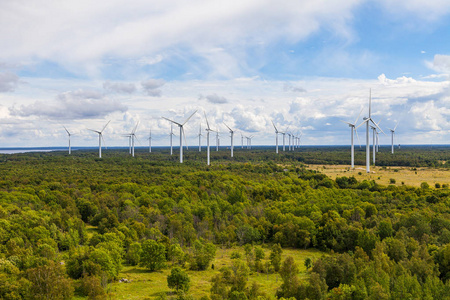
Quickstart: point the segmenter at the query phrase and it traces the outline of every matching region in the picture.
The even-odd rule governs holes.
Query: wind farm
[[[0,132],[0,299],[60,299],[201,300],[448,299],[450,289],[450,39],[450,2],[441,0],[359,1],[196,1],[32,1],[0,1]]]

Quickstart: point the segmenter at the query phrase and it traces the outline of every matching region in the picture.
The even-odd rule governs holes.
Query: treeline
[[[449,291],[450,267],[450,190],[396,186],[381,186],[372,181],[357,182],[354,177],[343,177],[333,180],[322,174],[306,170],[295,158],[278,163],[264,159],[271,153],[253,153],[252,163],[226,162],[208,167],[194,160],[181,165],[158,154],[160,159],[151,161],[148,156],[132,158],[118,155],[95,160],[95,153],[83,152],[73,156],[57,153],[43,153],[2,156],[0,164],[0,299],[44,299],[44,295],[51,295],[49,299],[70,299],[74,294],[93,298],[104,296],[107,283],[116,280],[123,264],[140,265],[150,270],[165,268],[170,263],[185,269],[200,270],[210,268],[217,247],[230,247],[234,245],[277,245],[302,249],[316,248],[333,254],[312,263],[311,275],[308,283],[297,281],[295,269],[288,272],[271,260],[266,267],[253,260],[238,260],[218,277],[212,279],[211,297],[217,300],[216,291],[222,286],[223,297],[242,299],[270,298],[274,296],[258,292],[258,286],[248,287],[242,283],[247,268],[256,272],[280,272],[284,282],[276,296],[315,299],[395,299],[407,292],[412,298],[435,299]],[[241,269],[244,276],[236,276]]]

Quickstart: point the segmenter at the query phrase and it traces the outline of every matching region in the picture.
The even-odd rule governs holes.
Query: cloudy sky
[[[110,120],[104,134],[107,145],[126,146],[128,141],[120,135],[130,132],[139,121],[137,136],[144,145],[151,128],[154,145],[168,145],[170,125],[162,116],[181,122],[193,112],[199,110],[186,125],[188,144],[195,145],[200,124],[205,129],[204,111],[212,128],[222,131],[222,145],[230,143],[224,123],[245,135],[254,135],[253,144],[273,144],[275,139],[272,120],[279,129],[303,134],[302,143],[310,145],[341,145],[350,143],[350,129],[339,120],[354,121],[363,108],[360,120],[368,114],[369,89],[372,91],[372,116],[386,133],[398,123],[396,144],[448,144],[450,136],[450,2],[446,0],[311,0],[283,1],[249,0],[232,1],[198,0],[133,1],[115,0],[94,2],[85,0],[71,1],[16,0],[0,2],[0,147],[33,146],[63,146],[68,142],[63,126],[75,134],[72,144],[82,146],[96,146],[98,139],[88,128],[99,130]],[[381,144],[390,144],[390,136],[381,136]]]

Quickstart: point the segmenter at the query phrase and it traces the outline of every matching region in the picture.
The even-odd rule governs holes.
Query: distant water
[[[66,150],[66,148],[56,147],[46,147],[44,148],[0,148],[0,154],[14,154],[19,153],[38,152],[44,152],[59,151]]]

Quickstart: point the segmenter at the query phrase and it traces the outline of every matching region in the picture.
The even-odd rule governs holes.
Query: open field
[[[375,180],[378,184],[385,185],[390,185],[390,178],[395,179],[395,184],[400,185],[404,184],[409,186],[420,187],[422,182],[427,182],[431,187],[435,187],[435,183],[444,184],[450,184],[450,170],[446,169],[426,167],[419,168],[405,167],[371,167],[371,173],[366,173],[365,166],[355,166],[355,170],[350,170],[350,165],[312,165],[312,164],[307,167],[312,170],[318,170],[333,179],[344,176],[354,176],[358,181],[367,180]]]
[[[129,283],[125,283],[115,282],[109,285],[108,289],[113,299],[153,299],[162,293],[170,293],[171,291],[167,286],[167,276],[170,272],[170,266],[162,271],[152,272],[148,272],[145,268],[130,266],[125,266],[119,275],[119,278],[125,278],[132,281]],[[188,293],[198,299],[208,295],[211,287],[210,280],[213,276],[219,273],[220,268],[231,265],[231,253],[236,250],[240,251],[243,257],[245,257],[243,248],[232,248],[230,249],[218,249],[216,253],[216,257],[213,262],[214,266],[214,270],[210,268],[204,271],[188,271],[191,281],[191,287]],[[255,281],[261,285],[261,290],[267,293],[268,296],[273,296],[282,283],[280,275],[276,273],[268,275],[254,272],[249,276],[248,287]],[[283,249],[282,260],[291,255],[295,259],[300,271],[299,276],[301,279],[306,278],[307,275],[304,263],[305,258],[310,257],[313,261],[325,254],[324,253],[313,249],[304,250],[292,249]],[[266,259],[268,259],[270,250],[265,248]]]

